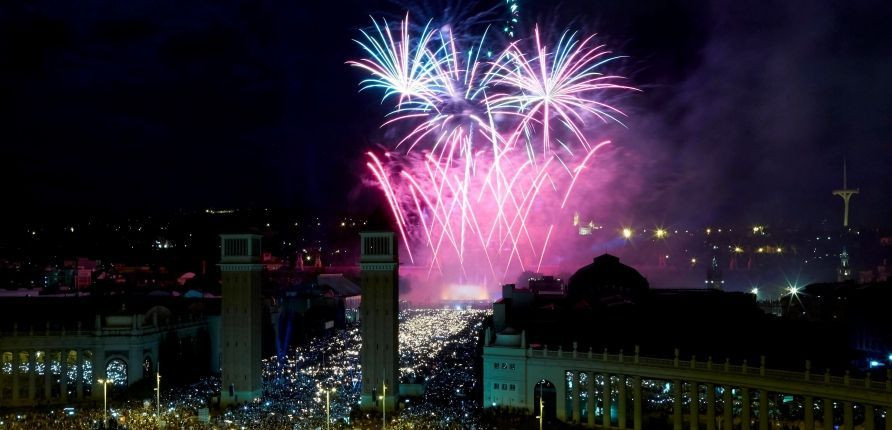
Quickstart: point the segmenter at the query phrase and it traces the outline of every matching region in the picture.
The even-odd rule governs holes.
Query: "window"
[[[510,384],[509,388],[511,392],[516,390],[516,388],[515,384]]]
[[[513,371],[517,368],[516,367],[514,363],[512,363],[509,365],[509,369]]]
[[[499,369],[499,363],[494,363],[494,369]]]
[[[507,390],[507,384],[502,384],[501,387],[502,390]]]
[[[507,363],[503,363],[505,362],[501,363],[501,367],[502,369],[506,369],[507,367]]]
[[[494,390],[498,390],[499,388],[499,384],[497,383],[495,383],[493,387]]]

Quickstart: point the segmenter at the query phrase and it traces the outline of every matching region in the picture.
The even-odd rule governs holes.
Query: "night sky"
[[[378,193],[361,185],[362,152],[383,139],[378,127],[385,112],[376,94],[357,92],[360,73],[343,63],[360,55],[352,40],[369,21],[368,14],[401,14],[393,3],[357,1],[183,1],[39,0],[3,3],[0,10],[0,162],[5,207],[29,211],[58,210],[132,210],[242,206],[301,207],[326,212],[375,206]],[[892,207],[892,5],[878,1],[792,1],[736,2],[580,0],[564,2],[520,1],[524,23],[559,29],[568,25],[599,33],[616,51],[629,56],[620,70],[644,91],[621,101],[630,112],[629,128],[612,136],[628,161],[629,190],[621,209],[637,217],[688,223],[771,221],[813,224],[841,217],[841,202],[829,192],[840,185],[842,157],[848,157],[850,185],[862,189],[852,204],[856,223],[888,226]]]

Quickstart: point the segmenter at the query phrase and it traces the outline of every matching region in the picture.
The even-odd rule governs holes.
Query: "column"
[[[759,389],[759,430],[768,430],[769,428],[768,395],[767,390],[763,389]]]
[[[587,411],[587,423],[588,427],[593,428],[596,422],[595,411],[595,372],[588,372],[587,382],[588,392],[586,407]]]
[[[633,426],[634,430],[642,430],[643,426],[642,407],[641,377],[637,375],[633,377],[633,412],[634,416],[633,421]]]
[[[823,430],[831,430],[833,427],[833,405],[832,400],[826,398],[822,401],[824,402],[823,419]]]
[[[731,430],[733,427],[733,409],[732,388],[728,386],[723,386],[723,391],[722,395],[723,403],[723,409],[722,430]]]
[[[36,350],[29,350],[29,386],[28,391],[29,395],[29,400],[31,404],[35,404],[36,394]]]
[[[673,380],[673,392],[674,396],[673,407],[673,430],[682,430],[682,405],[681,384],[681,380]]]
[[[611,415],[610,411],[611,407],[611,387],[610,374],[604,374],[604,381],[602,397],[602,412],[603,410],[602,426],[605,428],[609,428],[611,425]]]
[[[853,408],[853,403],[850,401],[844,401],[844,429],[854,429]]]
[[[19,382],[19,371],[20,351],[12,351],[12,374],[11,372],[12,380],[12,401],[14,405],[18,404],[20,387]]]
[[[6,401],[6,399],[3,393],[3,391],[5,388],[7,382],[6,381],[6,377],[3,373],[1,369],[0,372],[0,405],[5,405]],[[4,351],[0,350],[0,359],[2,359],[3,352]],[[2,365],[2,362],[0,362],[0,365]]]
[[[699,384],[696,382],[689,382],[690,398],[690,430],[698,430],[699,420]]]
[[[886,408],[885,423],[884,428],[885,426],[885,430],[892,430],[892,407],[888,406]]]
[[[83,354],[83,350],[76,350],[76,360],[75,385],[76,389],[75,396],[78,400],[83,399],[83,369],[84,365]]]
[[[67,348],[61,351],[60,358],[61,373],[60,378],[60,398],[62,402],[67,401],[68,395],[67,373],[68,369],[68,350]]]
[[[864,421],[863,426],[865,430],[874,430],[875,428],[874,406],[869,404],[864,404],[865,411],[864,414]],[[892,418],[892,417],[887,416],[887,421]]]
[[[707,417],[707,422],[706,424],[707,430],[715,430],[716,427],[715,422],[715,385],[709,382],[706,386],[706,397],[707,407],[706,411]]]
[[[885,430],[892,430],[892,407],[888,406],[886,407],[885,426],[884,424]]]
[[[92,358],[92,371],[91,392],[94,399],[101,401],[102,399],[102,390],[98,382],[99,379],[104,379],[106,376],[106,369],[104,364],[105,356],[105,351],[94,348]]]
[[[741,388],[741,400],[742,404],[741,415],[741,430],[749,430],[751,427],[751,402],[750,393],[748,388]]]
[[[619,375],[619,380],[617,388],[618,390],[618,408],[617,421],[619,429],[627,429],[626,420],[626,410],[627,406],[626,391],[626,375]]]
[[[142,371],[143,355],[143,351],[141,346],[131,346],[128,354],[127,365],[127,385],[129,386],[142,379],[143,375]],[[563,380],[565,380],[567,376],[563,375]],[[563,408],[565,408],[567,404],[563,403]]]
[[[579,372],[575,370],[571,371],[572,391],[572,423],[580,423],[580,401]]]
[[[44,397],[45,401],[49,402],[52,398],[52,372],[51,365],[52,361],[53,351],[47,348],[44,352]]]
[[[815,430],[814,419],[814,400],[812,396],[804,396],[804,422],[805,430]]]
[[[567,404],[568,396],[566,384],[566,375],[562,369],[561,371],[552,373],[544,379],[552,381],[560,381],[555,383],[556,403],[556,417],[559,421],[566,422],[570,419],[567,415]]]

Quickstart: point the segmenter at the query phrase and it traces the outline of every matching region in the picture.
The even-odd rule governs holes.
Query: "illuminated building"
[[[262,395],[261,365],[261,321],[262,315],[260,291],[261,287],[261,253],[260,236],[251,234],[226,234],[220,236],[222,241],[220,266],[222,282],[222,375],[221,402],[224,406],[252,401]]]
[[[804,428],[815,428],[825,410],[824,421],[835,420],[833,404],[840,405],[843,427],[854,428],[855,423],[892,411],[888,388],[892,377],[875,376],[875,382],[841,373],[851,365],[850,338],[840,325],[787,320],[762,313],[754,295],[713,289],[651,289],[642,275],[613,256],[603,254],[571,276],[565,297],[540,295],[508,285],[503,288],[503,298],[493,304],[493,324],[485,330],[483,354],[483,405],[487,408],[517,408],[538,415],[541,407],[546,419],[603,428],[653,428],[667,425],[661,411],[669,411],[672,428],[701,428],[697,423],[706,423],[706,428],[727,428],[727,422],[745,422],[744,428],[770,428],[770,410],[781,396],[792,396],[802,403]],[[642,391],[647,387],[659,386],[665,403],[656,403]],[[854,414],[855,409],[864,411],[864,418]]]
[[[361,252],[360,261],[362,294],[360,311],[362,346],[361,350],[362,388],[360,399],[360,407],[365,410],[393,410],[397,403],[399,391],[398,286],[398,272],[399,268],[396,237],[393,232],[362,232],[361,237]]]
[[[112,299],[100,300],[88,296],[72,297],[3,297],[0,301],[0,383],[0,407],[19,407],[43,405],[70,405],[102,401],[101,379],[110,381],[109,392],[117,394],[146,377],[152,377],[159,361],[173,362],[174,357],[186,358],[185,362],[169,367],[166,374],[174,380],[174,374],[191,377],[207,374],[216,354],[210,353],[219,340],[215,337],[218,317],[206,315],[205,310],[215,313],[219,302],[214,299],[192,299],[138,295],[117,295]],[[174,345],[169,339],[178,339]]]

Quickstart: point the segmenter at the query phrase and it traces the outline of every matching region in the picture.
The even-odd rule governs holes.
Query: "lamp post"
[[[382,404],[382,430],[386,430],[386,389],[387,389],[385,381],[382,381],[382,394],[381,398]]]
[[[539,430],[543,430],[544,409],[543,392],[543,388],[544,384],[540,383],[540,398],[539,405],[540,409],[539,422]]]
[[[106,379],[99,379],[96,381],[103,385],[103,428],[108,428],[108,418],[107,397],[107,385],[109,381]]]
[[[325,393],[326,401],[326,430],[330,430],[330,395],[336,391],[333,387],[329,389],[325,389],[321,390]]]
[[[155,387],[156,393],[156,421],[160,426],[160,378],[161,380],[160,373],[160,364],[156,370],[156,389]]]

